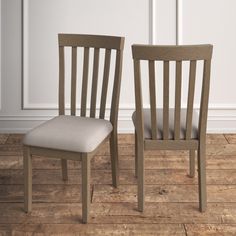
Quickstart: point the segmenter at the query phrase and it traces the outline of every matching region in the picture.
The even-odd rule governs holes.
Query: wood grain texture
[[[197,184],[197,179],[192,178],[188,178],[188,171],[186,170],[187,162],[185,167],[184,165],[181,169],[164,169],[146,169],[145,183],[150,185],[157,184],[183,184]],[[61,171],[56,169],[36,169],[33,173],[33,183],[36,184],[46,185],[50,184],[55,185],[59,185],[63,184],[67,185],[71,185],[81,184],[81,169],[70,169],[68,176],[69,181],[64,183],[61,179]],[[219,184],[232,185],[236,183],[236,172],[233,170],[215,170],[207,169],[207,184],[211,185],[214,184]],[[8,185],[23,184],[23,171],[18,169],[17,170],[7,169],[2,169],[0,172],[0,185]],[[110,167],[109,170],[103,169],[93,169],[91,173],[91,183],[96,184],[112,184],[111,174]],[[133,169],[120,169],[120,184],[124,185],[129,184],[136,184],[136,180]],[[156,168],[159,166],[156,165],[152,168]],[[133,163],[131,163],[130,166],[131,168]],[[179,164],[176,161],[175,164]],[[196,173],[197,176],[197,170]]]
[[[0,134],[0,145],[5,144],[9,136],[8,134]]]
[[[235,216],[236,212],[236,208],[234,203],[209,203],[209,208],[206,213],[202,214],[197,211],[197,203],[146,203],[147,210],[143,213],[138,212],[136,203],[125,202],[123,203],[91,203],[91,223],[100,224],[104,222],[107,224],[120,224],[124,223],[131,224],[145,224],[149,223],[162,224],[178,224],[185,223],[190,224],[194,223],[199,224],[203,223],[216,224],[236,224],[236,220]],[[0,209],[4,214],[5,217],[0,217],[0,224],[15,224],[19,223],[32,224],[66,224],[77,224],[81,220],[81,216],[77,212],[82,210],[82,203],[35,203],[34,211],[30,214],[25,214],[22,210],[22,203],[0,203]]]
[[[229,144],[236,144],[236,135],[234,134],[225,134],[224,136]]]
[[[189,236],[202,236],[206,235],[217,236],[219,235],[224,236],[232,236],[236,235],[236,225],[227,224],[227,225],[208,224],[194,225],[196,224],[189,224],[191,225],[186,225],[186,229]]]
[[[198,199],[197,178],[189,178],[187,168],[189,163],[188,152],[178,151],[161,152],[157,151],[148,152],[145,156],[145,177],[146,199],[145,209],[143,213],[137,211],[137,197],[136,188],[137,180],[134,176],[134,135],[119,135],[118,140],[121,152],[119,165],[120,169],[120,184],[118,189],[112,188],[111,169],[108,143],[103,145],[99,153],[91,161],[91,204],[89,225],[82,224],[81,183],[81,162],[68,160],[68,182],[63,182],[61,178],[61,160],[38,157],[34,157],[32,162],[33,170],[33,208],[31,213],[25,214],[23,210],[23,169],[21,140],[19,135],[9,135],[10,143],[0,146],[4,151],[0,157],[0,235],[105,235],[184,235],[196,235],[200,236],[207,235],[235,235],[236,217],[236,145],[228,143],[224,136],[220,134],[214,135],[207,135],[207,149],[210,154],[206,156],[207,172],[208,207],[206,213],[199,213],[198,208]],[[10,155],[15,150],[18,155]]]
[[[19,225],[13,225],[10,227],[0,226],[0,234],[2,231],[6,235],[12,234],[21,236],[27,235],[27,236],[31,235],[35,235],[35,232],[38,232],[39,235],[82,235],[91,236],[95,235],[100,236],[121,235],[126,236],[132,235],[147,236],[155,235],[164,236],[174,235],[181,236],[185,235],[183,226],[180,224],[170,225],[172,224],[165,225],[157,224],[159,225],[153,224],[144,225],[128,224],[99,224],[101,225],[88,224],[87,226],[78,224],[68,224],[52,225],[48,224],[42,225],[38,224],[38,225],[32,224],[34,225],[23,225],[23,227]]]
[[[154,202],[152,203],[161,202],[198,202],[198,185],[190,185],[145,185],[146,197],[146,202]],[[108,185],[96,185],[94,189],[93,202],[135,202],[137,196],[136,185],[123,185],[118,188],[120,189],[114,189]],[[208,202],[231,202],[236,203],[236,190],[235,185],[207,185],[208,197]]]

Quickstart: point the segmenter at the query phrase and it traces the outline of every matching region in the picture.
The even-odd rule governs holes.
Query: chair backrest
[[[180,139],[180,128],[181,106],[181,89],[183,61],[190,61],[188,94],[187,103],[186,128],[185,139],[191,139],[192,124],[194,97],[197,61],[202,60],[204,61],[203,76],[200,106],[199,125],[199,133],[200,137],[205,135],[206,131],[208,104],[209,93],[210,73],[211,61],[213,46],[209,45],[176,46],[163,46],[141,45],[133,45],[132,49],[134,64],[135,90],[136,106],[136,122],[139,127],[138,131],[143,136],[143,115],[142,92],[141,82],[140,61],[144,60],[148,61],[149,67],[149,83],[150,103],[151,121],[152,139],[157,139],[157,127],[156,104],[155,72],[155,61],[163,61],[163,139],[165,140],[169,139],[169,88],[170,83],[169,79],[170,75],[170,62],[175,61],[175,99],[174,122],[174,139],[176,140]]]
[[[71,115],[76,115],[76,94],[77,72],[77,48],[79,47],[83,48],[83,63],[81,95],[81,109],[80,116],[86,116],[87,106],[87,99],[89,67],[89,57],[91,49],[94,49],[92,73],[92,83],[90,105],[90,117],[95,118],[96,116],[97,93],[97,89],[99,74],[99,63],[100,49],[105,49],[105,54],[102,87],[100,103],[100,109],[99,118],[104,119],[106,107],[108,85],[110,74],[110,69],[112,50],[116,50],[115,66],[115,70],[113,84],[113,88],[111,105],[110,120],[115,127],[117,124],[117,120],[119,100],[121,76],[122,70],[122,65],[124,42],[124,38],[122,37],[109,36],[93,35],[69,34],[58,34],[59,46],[59,115],[65,115],[65,51],[65,47],[71,47]]]

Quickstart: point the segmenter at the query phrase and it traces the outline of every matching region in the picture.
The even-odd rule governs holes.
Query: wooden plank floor
[[[86,225],[81,224],[81,179],[80,162],[69,161],[69,181],[64,183],[61,179],[60,161],[43,157],[33,157],[33,211],[29,214],[25,214],[23,210],[23,183],[21,135],[0,134],[0,235],[103,235],[189,235],[236,235],[236,135],[226,135],[220,134],[208,135],[207,142],[207,176],[208,208],[206,213],[199,213],[198,206],[197,173],[194,179],[188,177],[188,153],[184,151],[158,151],[146,152],[145,160],[146,168],[146,205],[145,212],[141,213],[137,211],[136,179],[134,177],[134,141],[132,135],[119,135],[120,167],[120,187],[114,190],[111,186],[111,176],[108,144],[103,145],[98,154],[92,161],[91,206],[91,216],[90,223]]]

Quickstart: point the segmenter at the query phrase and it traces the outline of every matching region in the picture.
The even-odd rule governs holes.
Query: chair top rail
[[[169,61],[202,60],[210,60],[212,56],[213,45],[209,44],[197,45],[169,46],[161,45],[163,46],[149,45],[142,45],[134,44],[133,46],[132,44],[132,49],[133,59],[140,60],[154,60]]]
[[[76,34],[58,34],[59,46],[72,47],[82,47],[101,48],[110,49],[123,50],[124,46],[124,37],[113,36],[99,35],[94,35]]]

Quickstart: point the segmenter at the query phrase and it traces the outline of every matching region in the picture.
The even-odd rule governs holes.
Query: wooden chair
[[[59,116],[52,119],[39,126],[27,133],[24,139],[24,161],[25,201],[24,206],[26,212],[30,212],[32,207],[32,155],[43,156],[54,158],[60,158],[62,165],[62,174],[63,180],[67,180],[67,160],[77,160],[82,162],[82,221],[87,224],[89,216],[90,194],[90,163],[91,159],[96,153],[100,145],[109,139],[110,143],[110,147],[112,171],[112,183],[115,188],[118,184],[118,158],[117,135],[117,124],[122,64],[124,41],[124,37],[103,36],[68,34],[59,34]],[[71,47],[71,115],[65,115],[65,57],[64,52],[65,47]],[[76,93],[77,71],[77,50],[78,46],[84,48],[82,81],[81,104],[81,109],[80,116],[76,116]],[[110,121],[104,119],[105,115],[109,77],[111,77],[109,73],[113,52],[114,50],[116,55],[115,62],[115,67],[110,115]],[[105,55],[103,77],[101,94],[99,118],[96,118],[97,90],[99,74],[99,59],[100,49],[105,49]],[[89,56],[92,47],[94,49],[93,64],[92,82],[90,106],[90,117],[86,117],[87,105],[88,75],[89,73]]]
[[[189,150],[190,158],[190,176],[193,177],[195,170],[195,150],[198,150],[198,171],[199,193],[199,204],[201,212],[205,211],[207,202],[206,189],[206,160],[205,156],[206,150],[206,132],[208,105],[211,60],[213,47],[212,45],[180,46],[161,46],[133,45],[132,49],[134,65],[134,71],[136,110],[133,115],[133,121],[135,128],[135,164],[136,174],[138,178],[138,210],[144,211],[145,196],[144,185],[144,150],[159,150],[163,149],[178,150]],[[140,64],[140,60],[148,61],[149,77],[150,109],[143,109]],[[200,112],[199,116],[193,109],[196,74],[196,67],[199,60],[204,60],[203,77],[200,106]],[[163,65],[163,109],[157,109],[156,104],[155,66],[155,65],[155,61],[160,61]],[[187,105],[187,109],[181,108],[181,86],[183,61],[189,61],[190,65]],[[169,81],[170,69],[170,62],[175,64],[175,109],[169,109],[169,85],[173,81]]]

